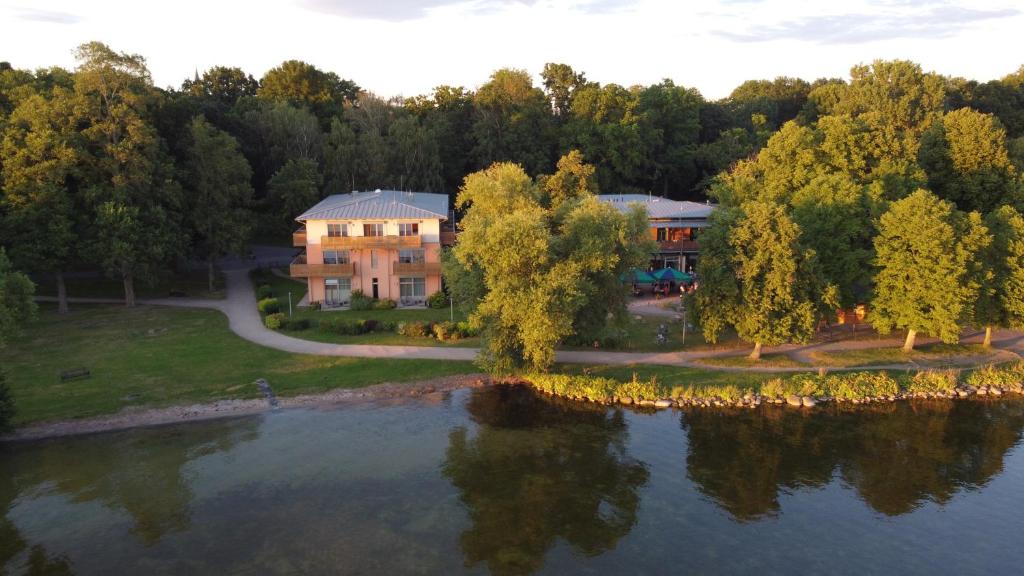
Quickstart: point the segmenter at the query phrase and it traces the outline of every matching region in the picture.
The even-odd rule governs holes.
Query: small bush
[[[895,396],[899,391],[899,384],[896,379],[885,372],[852,372],[825,376],[822,387],[826,395],[845,400],[856,400],[873,397]]]
[[[428,307],[435,309],[440,309],[445,308],[448,304],[448,296],[442,291],[438,291],[428,297],[427,302]]]
[[[651,380],[639,380],[634,372],[631,381],[620,384],[615,391],[615,396],[622,397],[629,397],[635,400],[655,400],[660,398],[660,388],[657,383],[656,378],[652,377]]]
[[[395,301],[390,299],[380,299],[373,303],[373,309],[378,310],[388,310],[395,309],[397,305]]]
[[[340,335],[358,335],[366,333],[366,326],[364,321],[352,320],[341,317],[320,320],[319,329],[323,331]]]
[[[12,397],[8,386],[6,382],[6,374],[0,369],[0,433],[8,432],[13,429],[13,419],[16,413],[14,401]]]
[[[275,298],[265,298],[258,301],[258,309],[261,314],[273,314],[280,311],[280,302]]]
[[[376,328],[376,332],[389,333],[393,333],[397,331],[397,323],[393,321],[378,321]]]
[[[271,313],[264,318],[265,326],[270,329],[277,330],[281,328],[285,320],[285,317],[283,313]]]
[[[429,323],[419,322],[400,322],[398,326],[398,334],[403,336],[412,337],[424,337],[433,332],[432,327]]]
[[[297,319],[286,319],[282,320],[281,329],[292,331],[300,331],[309,329],[311,325],[310,320],[305,318]]]
[[[929,370],[919,372],[910,379],[908,386],[908,391],[912,392],[925,393],[948,392],[953,390],[956,386],[958,379],[958,373],[954,370]]]
[[[363,311],[372,309],[374,302],[371,298],[367,297],[362,290],[354,290],[350,296],[350,309],[353,310]]]
[[[460,337],[456,324],[449,321],[443,321],[445,322],[435,323],[432,328],[433,334],[436,339],[440,341],[455,339]]]
[[[272,288],[269,284],[263,284],[258,287],[256,292],[258,300],[262,300],[270,298],[274,296]]]
[[[456,328],[459,333],[461,337],[466,338],[477,336],[479,334],[479,330],[475,328],[468,322],[464,321],[461,321],[456,324]]]
[[[772,398],[780,397],[785,395],[785,386],[783,380],[780,378],[774,378],[765,382],[761,385],[760,392],[763,397]]]
[[[965,384],[976,387],[987,386],[1006,387],[1021,383],[1024,379],[1024,362],[1017,362],[1004,366],[996,366],[990,365],[973,371],[966,379]]]

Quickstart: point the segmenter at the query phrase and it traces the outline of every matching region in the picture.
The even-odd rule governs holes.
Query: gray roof
[[[446,220],[448,216],[448,195],[418,192],[404,192],[389,190],[377,190],[368,192],[353,192],[346,194],[335,194],[326,198],[296,218],[297,221],[316,220],[379,219],[436,219]]]
[[[599,195],[598,200],[611,204],[624,212],[634,203],[640,203],[647,209],[649,219],[707,219],[717,205],[685,201],[677,201],[655,196],[650,196],[638,194],[622,194],[620,195]]]

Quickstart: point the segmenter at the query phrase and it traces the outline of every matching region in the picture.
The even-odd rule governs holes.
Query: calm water
[[[867,410],[800,412],[777,407],[755,412],[669,411],[650,414],[553,402],[516,386],[463,391],[403,402],[328,410],[295,410],[270,415],[0,447],[0,572],[15,574],[259,574],[646,573],[828,573],[1019,574],[1024,562],[1021,534],[1024,526],[1024,403],[1018,400],[900,404]]]

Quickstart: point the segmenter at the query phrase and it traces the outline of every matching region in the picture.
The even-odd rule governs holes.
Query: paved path
[[[185,298],[140,299],[138,303],[149,305],[217,309],[228,317],[230,329],[242,338],[260,345],[292,353],[331,356],[378,358],[429,359],[461,361],[474,359],[477,353],[476,348],[321,343],[288,336],[265,328],[256,307],[256,300],[248,268],[225,269],[227,296],[222,301]],[[788,372],[817,371],[821,367],[759,367],[713,366],[696,362],[702,358],[746,355],[747,349],[649,352],[577,351],[557,351],[557,362],[601,365],[651,364],[689,367],[732,372]],[[765,347],[763,353],[785,353],[797,359],[808,358],[809,351],[834,351],[897,347],[903,342],[898,339],[870,339]],[[997,331],[993,339],[994,353],[1005,359],[1020,358],[1024,351],[1024,334],[1012,331]],[[854,370],[879,369],[900,370],[921,368],[911,363],[844,368],[828,366],[828,370]],[[121,304],[124,300],[99,298],[69,298],[71,303],[104,303]],[[965,343],[981,342],[981,333],[973,333],[964,338]],[[918,343],[923,345],[937,340],[919,337]],[[39,301],[56,301],[51,297],[37,297]]]

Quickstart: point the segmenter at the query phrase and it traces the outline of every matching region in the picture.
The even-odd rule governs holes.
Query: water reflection
[[[760,411],[687,411],[681,421],[689,442],[686,470],[698,489],[742,522],[777,513],[779,493],[801,487],[820,487],[829,484],[837,473],[875,511],[892,516],[908,513],[927,501],[946,503],[960,490],[980,488],[1001,471],[1006,452],[1020,441],[1024,424],[1024,402],[963,402],[937,401],[893,404],[868,408],[839,407],[811,412],[771,408]]]
[[[627,455],[627,426],[622,411],[556,401],[540,397],[523,387],[503,386],[473,391],[466,407],[472,420],[479,425],[473,435],[463,426],[451,431],[443,471],[458,490],[473,524],[461,534],[460,542],[467,568],[484,563],[493,574],[515,574],[535,572],[543,565],[545,555],[560,537],[578,552],[591,557],[611,549],[635,525],[640,498],[636,492],[648,480],[647,466]]]
[[[68,574],[72,572],[67,558],[49,554],[43,544],[27,545],[37,539],[22,533],[12,518],[33,519],[36,502],[60,500],[74,505],[97,504],[110,515],[126,514],[130,521],[130,531],[146,546],[154,545],[169,533],[189,531],[192,493],[185,468],[190,461],[207,454],[229,450],[236,444],[257,437],[257,422],[254,418],[212,422],[196,427],[187,426],[135,431],[69,440],[54,440],[37,444],[0,446],[4,469],[0,477],[0,510],[7,512],[0,520],[0,567],[22,564],[24,572],[30,574]],[[52,512],[53,504],[43,504],[39,508]]]

